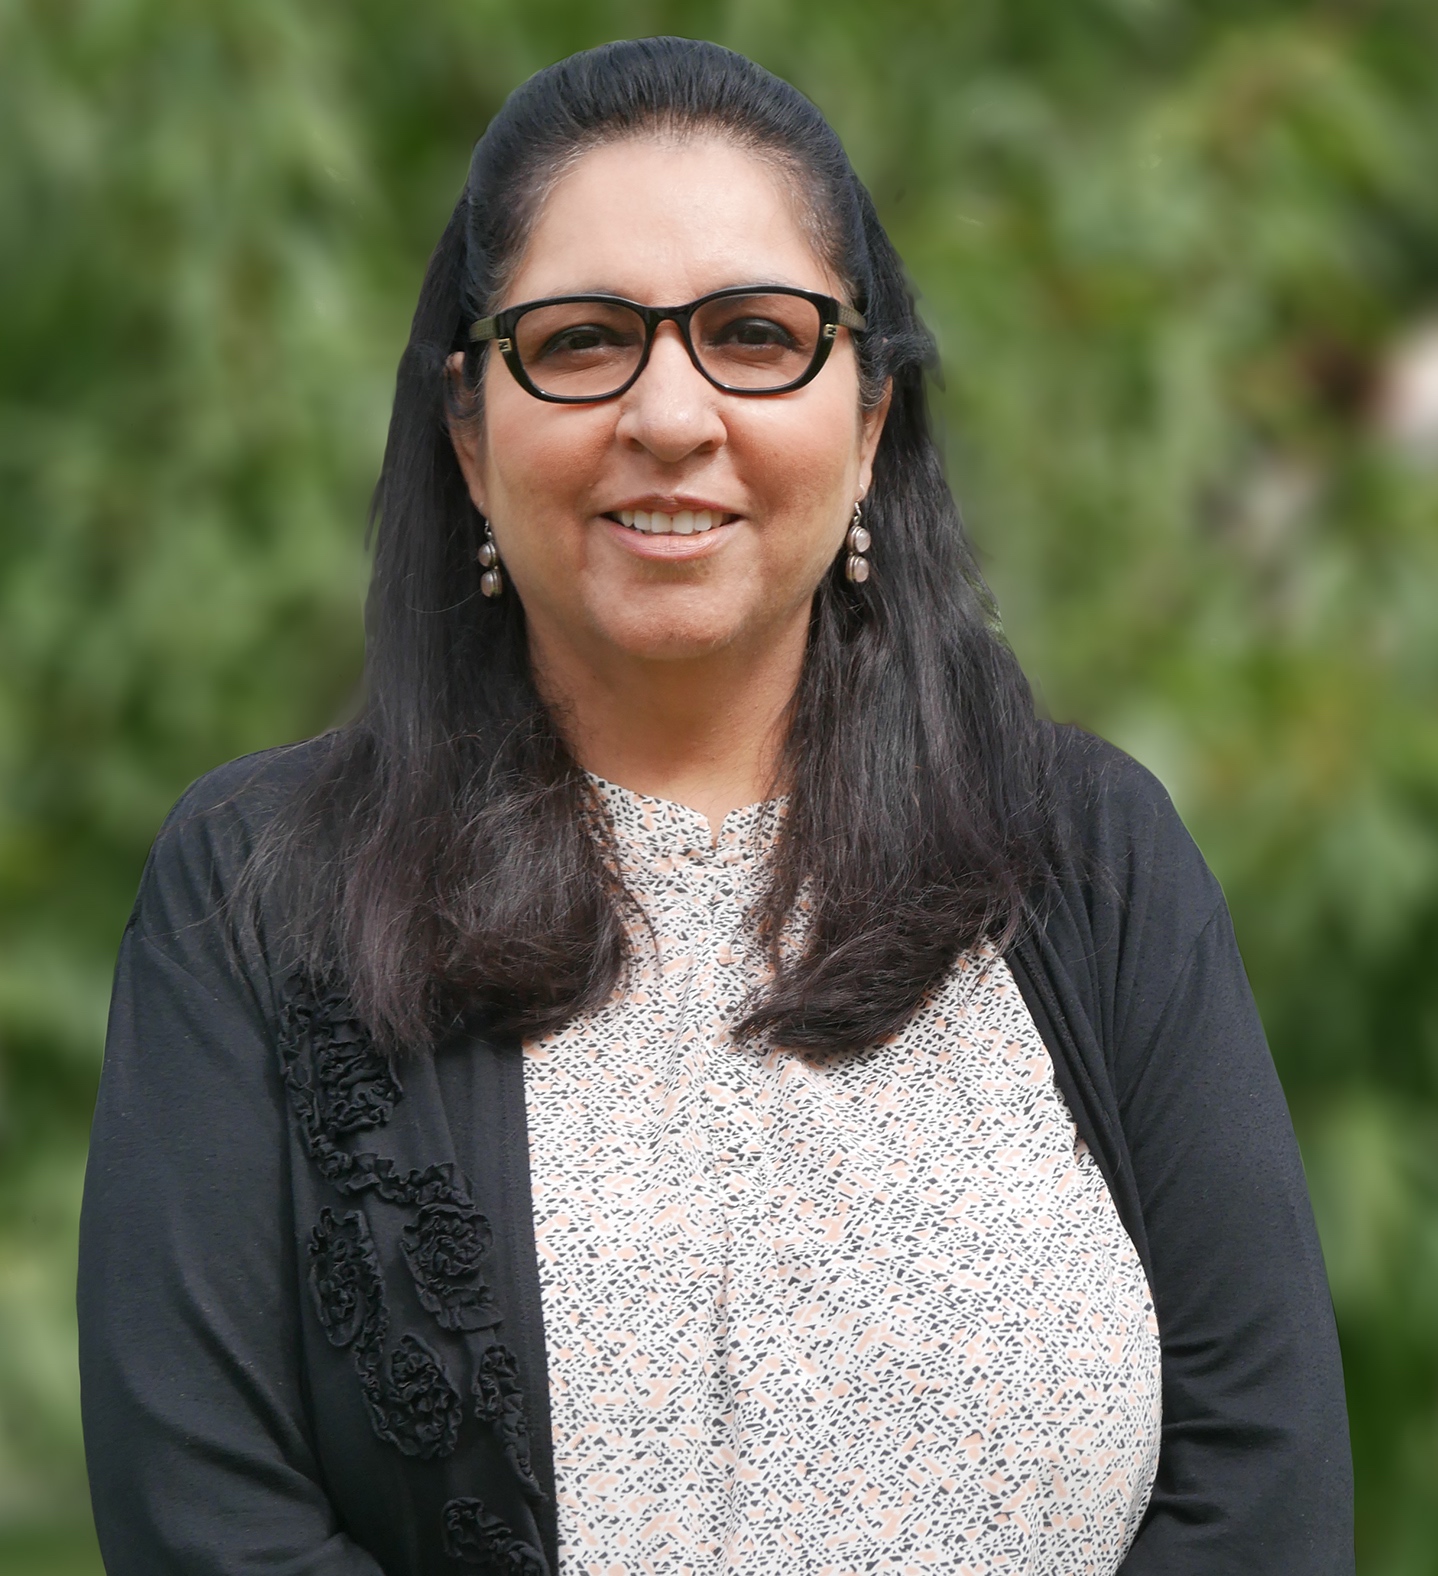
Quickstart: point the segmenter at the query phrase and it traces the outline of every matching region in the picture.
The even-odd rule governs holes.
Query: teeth
[[[647,534],[701,534],[722,523],[724,515],[718,511],[707,510],[695,511],[683,510],[672,516],[657,511],[621,510],[616,513],[621,524]]]

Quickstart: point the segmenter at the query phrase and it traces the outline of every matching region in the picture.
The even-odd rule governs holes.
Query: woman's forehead
[[[562,174],[542,203],[506,296],[507,303],[559,294],[604,290],[653,304],[677,304],[712,290],[738,284],[779,283],[830,292],[836,283],[815,248],[786,173],[774,161],[717,136],[635,136],[588,151]]]

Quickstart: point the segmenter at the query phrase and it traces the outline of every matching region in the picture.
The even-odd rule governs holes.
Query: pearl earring
[[[480,580],[480,590],[485,597],[493,599],[502,595],[505,587],[503,574],[500,566],[498,549],[489,526],[486,521],[484,537],[477,551],[477,559],[483,571]]]
[[[870,578],[871,568],[867,555],[872,541],[870,532],[861,524],[862,504],[856,501],[853,517],[846,536],[847,558],[845,564],[845,576],[851,583],[862,584]]]

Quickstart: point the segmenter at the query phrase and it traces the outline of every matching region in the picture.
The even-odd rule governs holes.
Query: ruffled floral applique
[[[486,1217],[472,1205],[446,1200],[422,1205],[414,1221],[403,1229],[401,1246],[421,1303],[447,1331],[473,1331],[496,1326],[501,1318],[480,1275],[482,1260],[492,1244],[492,1230]]]
[[[495,1576],[547,1576],[547,1564],[537,1549],[516,1535],[503,1519],[488,1512],[483,1502],[476,1498],[456,1498],[444,1506],[444,1548],[449,1558],[484,1567]]]
[[[461,1397],[445,1371],[443,1362],[421,1338],[407,1333],[398,1340],[386,1363],[386,1382],[371,1406],[377,1434],[405,1455],[428,1459],[450,1455],[455,1449],[463,1416]]]
[[[342,1349],[358,1342],[366,1348],[381,1340],[388,1322],[378,1260],[365,1216],[357,1211],[340,1217],[327,1207],[310,1236],[308,1282],[319,1320],[331,1344]]]
[[[284,1081],[306,1151],[324,1177],[342,1191],[353,1194],[371,1191],[388,1202],[421,1207],[441,1202],[472,1209],[467,1181],[452,1162],[440,1162],[418,1170],[404,1170],[388,1157],[343,1148],[338,1141],[344,1135],[380,1126],[389,1121],[403,1090],[388,1057],[378,1050],[339,992],[315,986],[303,972],[292,977],[280,1019],[279,1043]]]
[[[490,1222],[474,1204],[468,1179],[450,1160],[408,1170],[390,1157],[352,1146],[353,1136],[387,1124],[404,1092],[389,1058],[378,1050],[342,994],[295,975],[281,1016],[279,1042],[284,1083],[304,1149],[320,1173],[341,1195],[374,1197],[408,1212],[397,1242],[420,1304],[442,1330],[461,1335],[495,1331],[502,1321],[482,1271],[494,1240]],[[318,1319],[330,1345],[350,1352],[375,1435],[407,1456],[427,1460],[448,1457],[456,1450],[465,1416],[465,1402],[440,1356],[420,1335],[407,1331],[391,1344],[384,1270],[365,1212],[324,1208],[309,1236],[307,1281]],[[534,1476],[523,1396],[513,1352],[494,1341],[478,1354],[471,1388],[476,1420],[490,1427],[518,1481],[531,1497],[545,1497]],[[444,1513],[444,1545],[450,1557],[507,1576],[547,1576],[544,1555],[476,1499],[451,1500]]]
[[[352,1349],[363,1396],[377,1436],[407,1455],[427,1459],[449,1455],[455,1450],[463,1417],[462,1399],[438,1356],[416,1335],[404,1334],[386,1357],[389,1317],[380,1269],[367,1221],[359,1210],[340,1216],[326,1207],[310,1236],[308,1281],[321,1326],[333,1346]]]
[[[543,1497],[543,1492],[533,1474],[528,1423],[515,1355],[506,1345],[497,1342],[482,1353],[478,1362],[472,1387],[475,1416],[495,1429],[503,1444],[506,1456],[521,1482],[530,1493]]]
[[[376,1128],[388,1121],[403,1091],[389,1058],[377,1048],[365,1026],[353,1016],[345,997],[334,989],[314,985],[305,975],[293,977],[281,1011],[280,1042],[286,1084],[311,1155],[318,1160],[332,1150],[340,1135]]]

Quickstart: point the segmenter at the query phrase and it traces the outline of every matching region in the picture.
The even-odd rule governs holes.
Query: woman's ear
[[[488,516],[483,500],[484,490],[480,457],[481,435],[479,422],[450,414],[447,418],[447,427],[452,445],[471,499],[479,513]],[[463,386],[464,353],[458,350],[448,357],[444,373],[452,391],[469,397]],[[447,401],[447,407],[451,412],[460,401]]]
[[[867,495],[871,485],[874,459],[891,404],[893,389],[893,383],[891,378],[886,380],[881,398],[875,405],[863,411],[861,426],[860,496]]]

